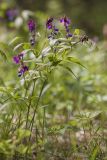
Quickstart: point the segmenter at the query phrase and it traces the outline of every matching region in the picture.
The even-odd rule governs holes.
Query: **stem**
[[[44,138],[45,128],[45,107],[43,110],[43,120],[42,133],[42,140]]]
[[[42,93],[43,90],[45,86],[46,80],[45,80],[41,89],[39,95],[36,105],[33,116],[31,122],[30,127],[31,127],[30,131],[31,129],[31,132],[32,133],[34,122],[35,117],[38,106]],[[31,138],[31,135],[30,133],[29,142]]]
[[[18,125],[18,129],[20,127],[21,121],[21,117],[22,115],[20,110],[19,118],[18,118],[19,120]]]
[[[38,106],[42,93],[43,90],[45,86],[46,80],[45,80],[41,89],[39,95],[36,105],[33,116],[31,122],[30,127],[29,125],[29,129],[31,127],[30,131],[31,131],[29,138],[29,143],[31,139],[31,134],[33,129],[34,121],[36,113]],[[27,159],[27,155],[29,148],[28,146],[28,148],[25,155],[25,159]],[[37,136],[35,137],[37,138]],[[36,129],[37,131],[37,128]],[[36,140],[37,140],[38,139],[36,139]]]
[[[32,99],[30,98],[29,104],[28,107],[27,115],[26,124],[26,130],[28,126],[28,123],[30,111]],[[31,95],[32,98],[34,92],[35,86],[35,80],[34,82],[33,89]]]

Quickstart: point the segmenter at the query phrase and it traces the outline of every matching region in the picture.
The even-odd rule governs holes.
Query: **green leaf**
[[[99,147],[97,145],[94,149],[92,154],[90,160],[96,160],[97,155],[99,151]]]
[[[72,69],[67,66],[65,68],[74,75],[74,76],[77,80],[78,78],[72,70]]]
[[[0,43],[0,52],[1,56],[5,59],[3,60],[7,60],[7,55],[11,54],[13,51],[12,50],[8,45],[8,44],[1,42]]]
[[[60,64],[58,65],[66,69],[71,73],[73,74],[76,79],[78,79],[78,78],[72,70],[71,68],[62,64]]]
[[[75,29],[74,34],[79,35],[80,34],[80,30],[79,29]]]
[[[17,145],[16,151],[20,153],[21,154],[25,154],[28,148],[28,147],[22,144],[21,143],[18,147]]]
[[[5,53],[5,52],[2,51],[0,47],[0,54],[6,62],[7,58],[7,57]]]
[[[75,63],[85,68],[86,68],[80,61],[80,60],[74,57],[67,57],[66,61],[67,59],[67,61]]]
[[[9,45],[15,45],[19,43],[22,39],[22,37],[15,37],[14,39],[10,41]]]
[[[22,129],[18,129],[16,134],[19,140],[19,141],[26,137],[29,137],[31,133],[29,130]]]
[[[20,48],[24,46],[24,43],[21,43],[19,44],[14,47],[14,51],[15,51]]]
[[[29,50],[30,46],[29,43],[21,43],[17,44],[14,48],[14,52],[15,51],[19,49]]]

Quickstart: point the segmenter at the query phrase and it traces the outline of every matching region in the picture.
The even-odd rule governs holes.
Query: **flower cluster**
[[[56,53],[58,49],[58,46],[57,48],[58,44],[62,43],[59,41],[61,40],[56,41],[57,37],[58,39],[60,35],[62,35],[59,29],[60,28],[57,28],[56,24],[59,24],[54,22],[56,22],[56,20],[54,18],[50,17],[51,18],[48,18],[46,22],[46,27],[48,31],[49,29],[50,33],[48,37],[51,42],[51,39],[54,43],[55,42],[54,45],[53,52]],[[13,61],[17,64],[21,64],[20,65],[18,72],[18,75],[19,77],[23,75],[27,70],[28,72],[28,66],[25,65],[23,61],[24,52],[23,54],[23,52],[13,57]],[[75,36],[75,32],[74,31],[72,35],[69,28],[70,27],[71,21],[68,17],[65,16],[61,18],[58,21],[60,25],[60,23],[64,26],[65,34],[66,34],[66,38],[73,37]],[[32,47],[35,43],[36,29],[36,25],[34,20],[30,19],[28,22],[28,26],[30,34],[30,43]],[[79,37],[81,36],[78,37],[80,38],[79,41],[80,42],[88,41],[88,37],[86,36]],[[54,40],[52,39],[55,39],[55,41]],[[75,43],[76,44],[79,42]]]
[[[54,19],[53,18],[49,18],[46,23],[46,28],[51,29],[53,28],[53,21]]]
[[[57,35],[59,30],[60,29],[56,28],[54,21],[54,17],[53,19],[52,17],[48,19],[46,23],[46,28],[50,30],[51,30],[51,34],[47,37],[50,38],[54,38],[56,34]]]
[[[54,18],[52,18],[52,17],[48,19],[46,23],[46,27],[48,30],[52,30],[51,34],[47,37],[50,38],[54,38],[56,34],[57,35],[59,31],[58,27],[57,29],[54,23]],[[65,17],[60,18],[59,22],[63,24],[65,28],[66,34],[67,39],[68,37],[72,37],[72,34],[70,32],[69,27],[71,23],[71,21],[68,17],[64,16]]]
[[[13,61],[17,64],[21,64],[20,65],[18,72],[18,76],[21,77],[27,70],[28,72],[28,66],[27,66],[23,63],[23,59],[24,53],[23,52],[18,55],[13,57]]]
[[[70,33],[69,26],[71,22],[71,20],[67,17],[65,16],[60,19],[60,24],[61,22],[64,26],[66,30],[67,35],[66,33],[67,38],[68,37],[72,37],[72,34]]]
[[[32,19],[28,21],[28,25],[30,33],[31,32],[35,32],[35,23]]]
[[[35,44],[35,37],[36,29],[36,25],[34,20],[30,19],[28,22],[28,26],[30,33],[30,42],[31,46],[34,46]]]

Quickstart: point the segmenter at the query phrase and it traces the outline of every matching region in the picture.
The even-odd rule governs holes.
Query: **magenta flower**
[[[28,27],[30,32],[31,32],[35,31],[36,27],[34,20],[32,20],[32,19],[28,21]]]

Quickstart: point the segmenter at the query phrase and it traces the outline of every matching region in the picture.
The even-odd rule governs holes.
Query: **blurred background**
[[[34,12],[37,17],[38,13],[42,15],[41,18],[41,19],[45,18],[49,16],[53,16],[57,17],[59,16],[66,15],[72,19],[72,27],[74,28],[76,27],[81,28],[86,31],[87,34],[91,37],[97,36],[101,38],[102,39],[103,38],[102,33],[102,29],[105,23],[106,25],[107,21],[107,0],[0,0],[0,19],[3,26],[4,20],[6,23],[6,19],[11,22],[14,21],[17,16],[20,17],[22,9],[23,10],[29,10]],[[17,22],[22,22],[21,19],[17,19]],[[12,23],[10,24],[7,25],[12,27],[13,25]],[[8,16],[10,15],[11,17],[9,18]],[[10,9],[10,14],[9,12]]]

